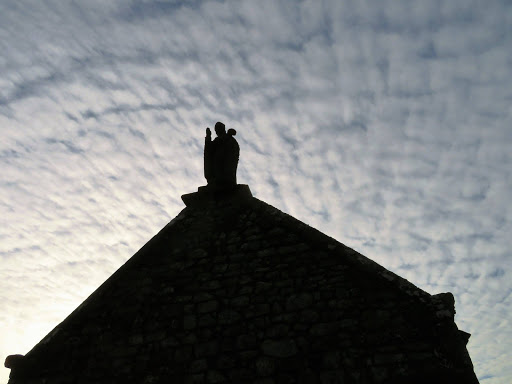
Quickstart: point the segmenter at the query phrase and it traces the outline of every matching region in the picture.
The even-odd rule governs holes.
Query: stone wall
[[[232,204],[228,201],[187,208],[121,268],[72,314],[29,353],[20,367],[14,370],[9,384],[78,383],[340,383],[457,382],[477,383],[465,345],[468,335],[459,331],[453,321],[454,310],[452,294],[431,296],[343,245],[257,199],[252,198],[242,203]]]

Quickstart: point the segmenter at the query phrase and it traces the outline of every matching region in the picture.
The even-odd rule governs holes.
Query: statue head
[[[217,122],[215,125],[215,131],[217,135],[218,136],[222,136],[226,134],[225,125],[221,122]]]

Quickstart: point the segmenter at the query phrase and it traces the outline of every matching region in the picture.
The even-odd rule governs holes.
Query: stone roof
[[[437,382],[478,383],[466,347],[469,334],[458,330],[454,322],[454,299],[451,293],[431,295],[364,256],[298,220],[253,197],[247,186],[240,186],[229,195],[210,192],[206,187],[182,197],[187,207],[144,246],[59,325],[45,337],[23,358],[11,358],[11,384],[30,383],[243,383],[364,383]]]

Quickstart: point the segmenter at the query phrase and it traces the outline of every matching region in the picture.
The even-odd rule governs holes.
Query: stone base
[[[253,196],[248,185],[238,184],[230,189],[224,189],[220,190],[207,186],[202,186],[198,188],[198,192],[191,193],[182,195],[181,198],[187,207],[191,207],[204,206],[213,203],[229,202],[232,203],[239,203],[250,200]]]

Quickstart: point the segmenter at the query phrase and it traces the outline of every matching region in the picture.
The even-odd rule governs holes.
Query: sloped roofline
[[[400,291],[426,306],[433,311],[448,310],[452,319],[454,311],[450,310],[454,303],[446,305],[446,301],[436,299],[436,295],[431,295],[407,280],[388,270],[379,264],[349,247],[292,216],[265,202],[251,196],[243,201],[236,201],[236,205],[251,205],[255,208],[263,210],[263,213],[272,213],[264,216],[267,222],[271,220],[274,224],[300,236],[301,241],[313,246],[318,250],[322,250],[339,257],[345,262],[363,272],[377,277],[392,284]],[[197,209],[204,209],[204,203],[199,206],[189,206],[185,208],[108,278],[93,292],[72,312],[27,353],[26,357],[36,354],[39,348],[50,342],[53,337],[59,332],[60,328],[77,316],[99,295],[121,276],[126,268],[141,257],[147,252],[151,250],[152,246],[159,241],[162,236],[167,236],[179,230],[188,213]],[[231,204],[228,200],[223,204]]]
[[[335,239],[321,232],[317,229],[286,213],[254,197],[255,201],[279,213],[279,224],[289,230],[299,234],[305,241],[313,244],[318,248],[336,254],[347,262],[353,266],[358,268],[362,271],[379,276],[395,285],[399,290],[410,296],[415,297],[428,304],[431,299],[432,301],[433,296],[407,280],[390,271],[381,265]]]

